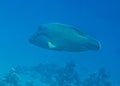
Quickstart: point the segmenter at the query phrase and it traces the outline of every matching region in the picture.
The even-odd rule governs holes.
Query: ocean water
[[[76,70],[82,82],[87,78],[93,73],[98,73],[98,71],[102,68],[103,68],[107,71],[109,76],[110,76],[110,82],[112,83],[112,86],[116,86],[120,86],[120,31],[120,4],[119,6],[120,1],[118,0],[1,0],[0,3],[0,83],[2,78],[10,72],[10,71],[12,67],[12,71],[14,70],[17,65],[31,68],[41,63],[42,64],[44,65],[52,63],[59,65],[58,69],[62,67],[64,68],[66,64],[70,64],[68,63],[72,61],[76,66]],[[51,22],[55,22],[72,25],[79,29],[79,30],[84,32],[88,34],[101,42],[101,49],[97,51],[75,52],[77,53],[69,52],[53,51],[51,50],[43,49],[39,47],[32,45],[28,42],[29,37],[37,30],[39,25],[41,24],[48,23],[53,23]],[[39,86],[75,86],[73,85],[49,85],[49,83],[45,83],[43,84],[39,81],[40,85]],[[21,75],[20,77],[22,78],[21,83],[26,80],[25,76]],[[21,85],[24,86],[34,86],[29,84],[27,85]],[[32,79],[29,77],[27,77],[27,81],[28,80]],[[111,86],[111,85],[99,85],[102,86]],[[71,71],[67,71],[67,74],[72,71],[71,69]],[[37,76],[37,74],[36,73],[32,74]],[[12,85],[14,86],[18,86],[17,83],[16,85]],[[91,86],[93,86],[93,84],[88,85]],[[13,79],[14,78],[10,78],[10,80]],[[34,78],[34,83],[36,79]],[[38,86],[37,83],[35,86]],[[0,84],[0,86],[4,86],[2,85]],[[46,72],[50,73],[49,71]],[[78,86],[80,85],[75,85]]]

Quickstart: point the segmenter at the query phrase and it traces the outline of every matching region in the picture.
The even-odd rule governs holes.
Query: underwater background
[[[79,77],[81,81],[85,79],[91,75],[89,74],[95,73],[99,71],[99,69],[103,68],[107,71],[110,76],[110,83],[112,83],[112,86],[120,86],[120,4],[119,6],[120,2],[119,0],[1,0],[0,3],[0,78],[3,77],[3,75],[7,75],[10,69],[18,66],[18,65],[22,67],[29,67],[28,69],[41,63],[42,65],[53,63],[60,66],[60,67],[64,67],[65,65],[70,63],[71,65],[71,61],[76,65],[75,69],[79,75]],[[54,51],[40,48],[30,44],[28,41],[29,37],[37,30],[39,25],[41,24],[48,23],[53,23],[51,22],[56,22],[75,26],[77,28],[81,31],[86,33],[98,40],[99,40],[101,44],[101,49],[98,51],[76,52],[68,52]],[[74,86],[72,85],[42,85],[42,84],[39,86]],[[99,85],[102,86],[111,86],[110,84],[108,85]],[[35,86],[33,85],[21,85],[24,86]],[[86,86],[94,86],[91,84],[89,85],[83,85]],[[19,86],[15,84],[11,86]],[[83,86],[81,85],[74,85],[77,86]],[[67,71],[68,74],[71,71]],[[35,72],[34,75],[38,75]],[[0,83],[2,80],[0,79]],[[0,86],[4,86],[2,85],[0,84]],[[39,85],[34,85],[37,86]],[[93,85],[96,86],[98,85]]]

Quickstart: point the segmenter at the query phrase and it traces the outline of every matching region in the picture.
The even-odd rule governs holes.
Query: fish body
[[[62,51],[77,52],[92,50],[99,50],[100,46],[100,43],[96,40],[92,38],[84,33],[80,31],[74,27],[72,26],[59,23],[50,23],[48,24],[43,24],[39,26],[38,30],[29,40],[29,42],[37,46],[48,49]]]

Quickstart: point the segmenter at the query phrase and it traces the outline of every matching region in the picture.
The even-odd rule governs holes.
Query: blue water
[[[60,65],[64,65],[67,62],[73,60],[77,66],[77,70],[79,71],[81,78],[87,77],[90,73],[93,73],[97,71],[102,67],[103,67],[109,72],[110,72],[111,77],[111,81],[113,84],[113,86],[120,86],[120,66],[119,68],[120,62],[120,28],[120,4],[119,6],[120,1],[118,0],[1,0],[0,3],[0,74],[7,73],[11,67],[13,67],[17,65],[30,66],[36,65],[40,63],[44,63],[53,62]],[[98,51],[79,52],[75,53],[69,52],[61,52],[43,49],[30,44],[28,41],[29,37],[35,32],[40,24],[46,23],[50,23],[53,22],[57,22],[72,25],[79,29],[79,30],[84,32],[88,34],[101,42],[101,49]]]

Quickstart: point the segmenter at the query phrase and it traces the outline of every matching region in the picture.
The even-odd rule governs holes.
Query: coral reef
[[[75,71],[75,64],[72,62],[68,62],[65,67],[57,70],[56,76],[56,80],[58,84],[58,86],[80,86],[80,81],[78,73]]]
[[[110,80],[110,77],[109,72],[108,74],[104,68],[102,68],[98,71],[100,72],[94,73],[88,76],[89,77],[83,80],[80,79],[79,72],[77,72],[76,66],[74,62],[71,61],[67,63],[66,64],[64,67],[59,67],[55,64],[53,63],[41,64],[41,63],[35,66],[31,67],[26,67],[16,66],[16,67],[11,69],[8,73],[9,74],[7,74],[2,77],[0,77],[0,86],[112,86],[112,84]]]
[[[110,78],[109,74],[106,72],[104,68],[102,68],[100,69],[98,74],[96,73],[91,74],[88,78],[83,81],[83,86],[112,86],[112,85],[109,78]]]
[[[0,82],[0,86],[7,86],[5,85],[10,86],[19,86],[19,82],[20,78],[18,74],[16,73],[14,68],[11,68],[11,69],[7,75],[5,75],[5,78],[4,76]]]

